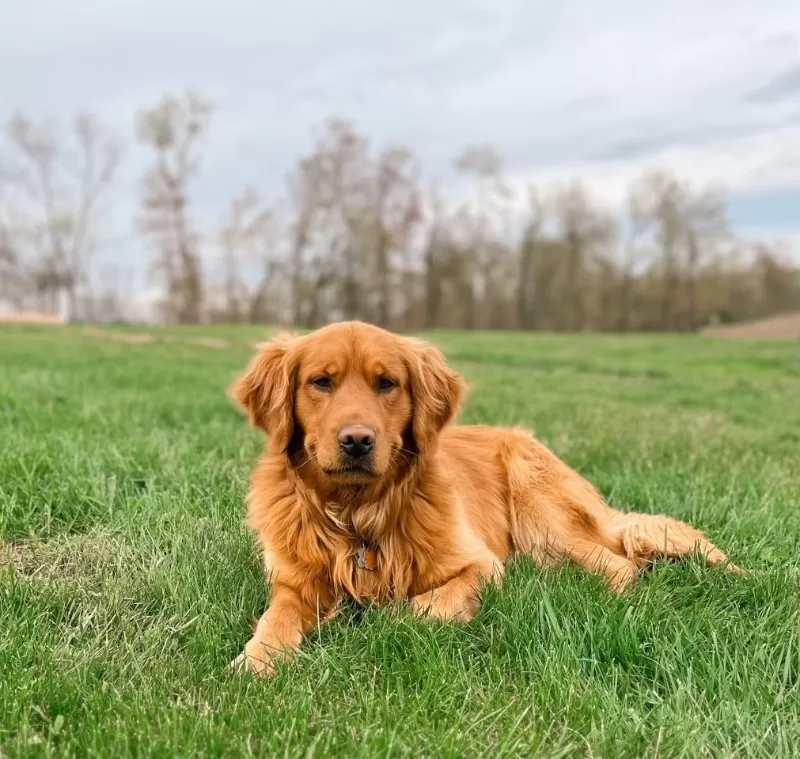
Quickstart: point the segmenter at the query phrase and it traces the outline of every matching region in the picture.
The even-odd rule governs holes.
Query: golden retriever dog
[[[255,425],[268,435],[267,449],[254,470],[248,497],[248,525],[258,534],[271,590],[271,602],[234,666],[265,674],[273,672],[276,659],[299,646],[305,634],[333,614],[346,594],[365,604],[408,601],[413,612],[440,620],[469,620],[477,613],[482,582],[500,580],[506,560],[516,553],[527,554],[543,567],[567,558],[589,571],[602,573],[613,591],[626,589],[644,565],[659,557],[681,557],[698,549],[709,565],[727,564],[729,571],[741,571],[699,531],[670,517],[620,512],[608,506],[597,490],[524,429],[453,425],[466,385],[435,347],[359,322],[343,322],[300,337],[283,335],[261,346],[246,372],[233,387],[233,394]]]

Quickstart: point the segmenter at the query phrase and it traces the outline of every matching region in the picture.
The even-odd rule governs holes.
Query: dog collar
[[[377,569],[378,549],[374,546],[363,543],[357,554],[357,565],[359,569],[363,569],[369,571],[373,571]]]

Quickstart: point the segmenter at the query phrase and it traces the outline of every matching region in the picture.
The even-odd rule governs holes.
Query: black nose
[[[347,425],[340,429],[338,435],[339,444],[342,451],[353,458],[360,458],[370,453],[373,449],[375,445],[375,432],[372,428],[362,425]]]

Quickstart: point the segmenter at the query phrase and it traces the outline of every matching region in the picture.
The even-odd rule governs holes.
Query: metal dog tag
[[[369,571],[374,571],[377,567],[377,549],[370,547],[363,543],[357,554],[357,565],[359,569],[363,569]]]

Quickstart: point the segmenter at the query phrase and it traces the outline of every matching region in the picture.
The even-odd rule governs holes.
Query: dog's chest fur
[[[256,473],[249,499],[249,523],[260,535],[268,575],[281,576],[295,588],[329,587],[332,600],[346,594],[364,603],[383,603],[412,597],[439,585],[463,567],[463,537],[448,515],[454,510],[440,508],[447,503],[442,492],[434,493],[409,480],[392,487],[382,498],[365,502],[360,500],[326,501],[267,460]],[[376,551],[374,569],[359,567],[358,554],[366,544]]]

